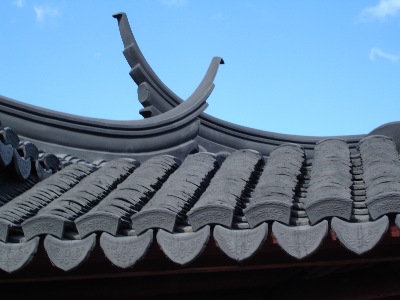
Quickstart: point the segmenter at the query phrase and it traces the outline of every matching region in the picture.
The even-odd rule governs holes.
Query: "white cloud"
[[[400,0],[380,0],[378,4],[375,6],[368,7],[362,10],[360,14],[360,20],[365,22],[375,20],[385,20],[387,17],[394,16],[400,12]]]
[[[60,11],[56,8],[49,6],[44,5],[38,6],[35,5],[33,8],[35,12],[36,16],[36,20],[41,23],[42,22],[44,22],[46,18],[54,18],[59,16],[60,15]]]
[[[375,61],[376,57],[380,57],[388,60],[392,62],[398,62],[400,59],[400,55],[391,54],[383,51],[379,48],[372,48],[370,52],[369,57],[371,61]]]
[[[18,6],[16,7],[20,7],[20,8],[24,6],[24,0],[13,0],[12,3],[12,4]]]
[[[188,0],[162,0],[162,3],[167,6],[170,7],[178,7],[185,6],[188,2]]]

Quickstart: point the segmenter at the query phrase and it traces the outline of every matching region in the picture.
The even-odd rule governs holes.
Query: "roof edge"
[[[355,148],[359,140],[366,136],[363,134],[358,135],[336,136],[303,136],[277,133],[259,130],[235,124],[213,117],[203,112],[198,116],[201,122],[199,136],[204,143],[200,144],[208,150],[218,152],[233,149],[251,148],[261,152],[266,155],[282,143],[295,143],[304,147],[308,155],[312,155],[314,146],[319,140],[327,138],[339,138],[344,140],[348,143],[350,148]],[[120,33],[125,48],[123,52],[132,70],[130,74],[135,83],[139,85],[145,82],[152,86],[157,95],[147,102],[140,101],[145,108],[140,111],[144,117],[151,117],[156,115],[165,113],[182,103],[182,99],[180,98],[168,88],[164,84],[155,73],[144,57],[134,37],[127,17],[125,13],[120,13],[113,15],[117,19]],[[217,57],[213,59],[206,76],[214,78],[218,70],[218,65],[225,63],[221,58]],[[141,72],[136,72],[140,65]]]

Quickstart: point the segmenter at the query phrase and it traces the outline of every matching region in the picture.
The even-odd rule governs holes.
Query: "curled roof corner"
[[[156,74],[147,61],[142,53],[136,40],[133,34],[126,14],[122,12],[112,15],[118,20],[118,25],[124,48],[123,53],[127,61],[131,68],[130,75],[139,88],[138,91],[140,95],[140,86],[145,83],[152,92],[152,98],[145,101],[139,97],[139,100],[145,108],[140,113],[145,117],[152,117],[159,113],[163,114],[184,101],[167,87]],[[220,64],[224,64],[224,60],[220,57],[214,57],[211,62],[207,71],[201,83],[195,91],[186,101],[194,97],[198,97],[202,94],[206,99],[210,95],[214,87],[213,82],[216,76]]]
[[[198,144],[193,140],[198,136],[200,123],[198,117],[208,105],[206,101],[214,88],[214,81],[219,65],[225,62],[219,57],[214,57],[203,79],[193,93],[185,102],[165,86],[147,63],[138,46],[131,31],[126,14],[118,13],[113,16],[118,18],[121,35],[125,47],[124,54],[132,69],[130,74],[138,85],[138,99],[145,107],[140,113],[145,117],[152,117],[140,120],[124,121],[114,121],[78,116],[50,110],[22,103],[9,98],[0,96],[0,108],[4,122],[18,130],[24,138],[35,141],[42,149],[64,153],[66,149],[69,153],[89,160],[102,159],[111,159],[123,156],[127,156],[143,160],[156,155],[169,153],[182,158],[194,151],[198,151]],[[168,109],[159,109],[151,104],[155,102],[165,103],[165,101],[173,103]]]
[[[352,135],[336,137],[325,137],[303,136],[292,135],[269,132],[246,127],[224,121],[206,114],[203,112],[199,115],[200,123],[200,129],[197,140],[208,150],[213,152],[226,151],[231,151],[237,149],[251,148],[267,155],[278,146],[284,143],[293,143],[301,145],[309,156],[313,157],[313,149],[318,141],[325,138],[340,138],[349,144],[350,148],[355,148],[359,140],[366,135]],[[126,13],[117,13],[112,16],[117,18],[120,33],[125,48],[123,53],[131,69],[130,75],[135,82],[139,87],[140,94],[141,85],[146,84],[152,87],[152,97],[145,100],[139,99],[144,108],[139,111],[146,118],[165,113],[184,101],[169,89],[159,78],[148,63],[142,53],[134,37]],[[219,57],[214,57],[203,80],[213,81],[216,75],[220,64],[224,64],[224,60]]]

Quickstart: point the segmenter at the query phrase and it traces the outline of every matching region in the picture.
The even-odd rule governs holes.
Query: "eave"
[[[28,284],[36,290],[51,282],[62,291],[62,284],[91,287],[101,281],[105,287],[136,281],[151,290],[155,282],[160,289],[152,290],[152,296],[167,295],[179,289],[185,293],[220,291],[231,294],[240,289],[272,287],[290,283],[292,270],[311,270],[322,277],[328,274],[333,276],[344,269],[356,270],[359,266],[389,264],[397,265],[399,259],[400,191],[399,122],[385,124],[368,134],[334,137],[295,136],[251,129],[214,118],[205,114],[206,101],[215,86],[213,82],[222,59],[214,58],[200,85],[187,100],[183,101],[163,84],[145,60],[132,34],[125,13],[116,14],[125,50],[124,54],[132,69],[130,74],[138,86],[139,101],[146,107],[140,112],[147,119],[136,121],[110,121],[70,115],[32,106],[0,96],[0,109],[4,130],[0,132],[1,176],[0,241],[0,283],[7,286]],[[393,289],[393,295],[400,294],[399,289]],[[152,283],[145,282],[151,277]]]

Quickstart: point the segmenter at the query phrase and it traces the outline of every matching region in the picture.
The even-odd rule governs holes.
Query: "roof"
[[[265,132],[231,124],[204,114],[207,98],[214,87],[213,82],[222,59],[214,58],[201,84],[186,101],[182,101],[159,80],[144,58],[132,34],[125,14],[116,14],[125,50],[124,54],[132,69],[130,74],[138,86],[139,101],[145,106],[141,112],[145,119],[138,121],[108,121],[69,115],[27,105],[5,97],[0,98],[1,120],[6,127],[0,133],[0,269],[8,273],[16,272],[16,277],[0,276],[5,281],[25,276],[23,267],[35,264],[36,256],[48,260],[59,269],[69,272],[83,267],[91,255],[101,256],[102,266],[114,265],[119,269],[136,268],[140,260],[154,260],[155,244],[182,272],[197,261],[206,266],[223,267],[227,262],[218,263],[213,257],[217,250],[232,261],[245,262],[237,268],[256,267],[265,264],[305,265],[333,259],[338,248],[347,249],[342,254],[369,255],[369,262],[384,259],[372,249],[398,249],[400,198],[399,122],[386,124],[368,134],[338,137],[301,137]],[[272,249],[272,259],[260,257]],[[34,269],[41,274],[45,271]]]

